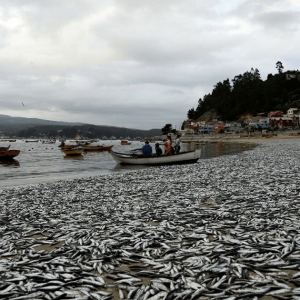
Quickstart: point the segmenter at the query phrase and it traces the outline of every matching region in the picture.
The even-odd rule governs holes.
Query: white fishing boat
[[[142,165],[157,165],[172,164],[189,163],[193,163],[197,162],[200,158],[201,152],[201,148],[193,151],[184,152],[174,155],[166,155],[145,157],[138,155],[131,154],[125,153],[120,153],[112,151],[110,153],[117,163],[121,164]]]

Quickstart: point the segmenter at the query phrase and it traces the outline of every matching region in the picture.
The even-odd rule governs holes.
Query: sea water
[[[10,150],[21,150],[20,154],[11,161],[0,161],[0,189],[10,188],[53,181],[108,174],[115,172],[127,172],[138,169],[148,168],[150,166],[141,166],[121,165],[117,164],[108,151],[86,152],[83,156],[75,157],[67,157],[62,150],[58,147],[60,143],[50,144],[44,144],[40,142],[25,143],[23,140],[18,140],[12,143],[4,142],[0,142],[0,147],[11,145]],[[181,143],[181,151],[192,150],[196,148],[201,148],[201,159],[207,159],[217,156],[234,154],[242,151],[254,149],[255,145],[243,143],[225,142],[220,141],[216,143]],[[113,141],[100,141],[94,144],[114,145],[113,151],[122,152],[143,147],[144,143],[137,141],[133,141],[131,145],[121,145],[120,139]],[[154,150],[154,142],[151,145]]]

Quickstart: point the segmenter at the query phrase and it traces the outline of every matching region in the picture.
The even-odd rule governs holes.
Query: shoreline
[[[0,268],[3,273],[2,283],[8,285],[4,294],[11,299],[29,294],[33,298],[45,298],[116,299],[134,299],[141,297],[148,299],[173,299],[187,295],[194,299],[206,299],[226,296],[232,299],[246,295],[251,288],[257,296],[297,296],[298,292],[293,282],[299,277],[300,267],[300,193],[299,154],[300,140],[287,138],[283,144],[270,143],[270,139],[264,139],[255,149],[233,155],[219,156],[190,165],[166,166],[135,171],[128,173],[106,175],[41,184],[2,191],[0,203],[3,208],[0,214]]]
[[[266,142],[273,142],[279,140],[296,140],[300,139],[300,135],[277,135],[279,136],[265,137],[256,136],[244,137],[233,137],[229,136],[223,137],[210,137],[200,138],[200,136],[198,140],[186,140],[182,139],[183,144],[184,143],[189,143],[191,142],[196,143],[200,141],[207,142],[243,142],[247,143],[250,142],[254,143],[259,142],[259,143]]]

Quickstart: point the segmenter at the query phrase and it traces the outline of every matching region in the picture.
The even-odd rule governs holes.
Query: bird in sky
[[[23,102],[22,101],[22,105],[25,106]]]

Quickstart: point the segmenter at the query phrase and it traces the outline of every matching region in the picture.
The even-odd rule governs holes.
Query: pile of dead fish
[[[234,155],[202,160],[198,164],[151,168],[124,174],[118,174],[57,182],[1,191],[0,202],[0,299],[136,299],[140,300],[179,299],[256,299],[263,296],[280,299],[298,299],[300,295],[300,141],[286,141],[259,145],[255,150]]]

